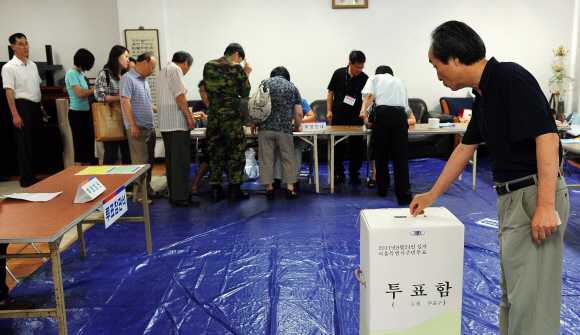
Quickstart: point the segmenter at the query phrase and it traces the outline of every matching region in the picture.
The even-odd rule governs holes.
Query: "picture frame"
[[[130,57],[136,59],[141,54],[145,52],[152,53],[157,60],[156,73],[161,69],[161,62],[159,48],[159,35],[157,29],[126,29],[125,32],[126,48],[128,49]]]
[[[332,8],[334,9],[355,8],[368,8],[368,0],[332,0]]]

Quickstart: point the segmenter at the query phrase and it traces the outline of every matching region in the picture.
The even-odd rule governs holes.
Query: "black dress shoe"
[[[20,180],[20,186],[23,187],[29,187],[41,181],[41,180],[35,178],[31,180],[24,180],[26,181]]]
[[[216,203],[222,200],[227,198],[227,196],[224,191],[221,185],[212,185],[212,192],[211,201],[212,203]]]
[[[334,181],[334,183],[335,185],[345,182],[346,178],[345,179],[345,175],[338,175],[340,176],[335,176]]]
[[[19,300],[16,299],[10,296],[6,296],[6,300],[0,301],[0,310],[15,310],[34,309],[35,307],[34,303],[29,301]]]
[[[298,193],[294,190],[290,191],[292,190],[287,189],[286,192],[286,198],[287,200],[291,200],[298,197]]]
[[[351,177],[350,179],[350,183],[357,184],[361,184],[362,182],[359,176],[355,176],[357,177]]]
[[[173,202],[171,203],[172,207],[180,208],[189,207],[200,206],[200,202],[198,201],[189,200],[186,202]]]
[[[274,190],[267,190],[266,194],[267,196],[267,200],[275,200],[275,194]]]
[[[250,198],[250,194],[242,192],[241,187],[240,189],[240,184],[230,184],[230,192],[228,200],[229,203],[232,203],[241,201],[246,200]]]

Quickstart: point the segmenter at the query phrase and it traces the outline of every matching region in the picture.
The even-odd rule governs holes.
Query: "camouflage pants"
[[[214,114],[208,115],[207,136],[207,150],[209,155],[210,169],[210,173],[209,184],[221,184],[222,180],[222,172],[223,166],[229,153],[231,171],[229,176],[230,184],[242,184],[244,180],[244,170],[246,162],[245,156],[246,146],[247,146],[243,128],[243,122],[244,116],[240,110],[226,113],[218,112]]]

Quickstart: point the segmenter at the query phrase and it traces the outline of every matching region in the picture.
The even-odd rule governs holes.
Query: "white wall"
[[[574,0],[495,0],[481,1],[369,0],[369,9],[332,9],[330,0],[282,0],[209,1],[173,0],[165,4],[171,18],[164,23],[173,31],[167,38],[171,47],[169,54],[182,49],[191,53],[194,58],[194,67],[186,77],[186,84],[191,89],[187,99],[199,99],[195,86],[201,78],[204,63],[221,55],[229,42],[241,43],[254,69],[250,78],[255,89],[261,79],[267,78],[271,69],[279,65],[287,66],[293,81],[307,100],[325,99],[329,80],[334,69],[347,65],[349,52],[354,49],[361,49],[367,56],[365,72],[371,76],[378,65],[386,64],[392,67],[396,76],[401,77],[407,84],[410,97],[419,97],[426,101],[430,109],[439,109],[438,99],[443,96],[467,96],[467,89],[452,93],[438,81],[427,59],[431,31],[442,22],[453,19],[466,22],[480,34],[486,44],[488,57],[494,56],[500,61],[516,61],[533,73],[548,95],[547,83],[552,74],[550,67],[554,60],[552,50],[561,45],[569,46],[572,34]]]
[[[8,61],[8,37],[14,33],[20,32],[26,35],[30,45],[30,54],[29,58],[33,61],[46,62],[45,45],[52,45],[54,64],[63,65],[64,70],[55,73],[55,84],[59,85],[57,80],[64,77],[65,72],[73,66],[73,56],[79,48],[86,48],[95,55],[95,63],[92,70],[86,72],[85,76],[94,78],[106,62],[112,46],[120,43],[117,4],[116,0],[62,0],[58,1],[36,0],[0,0],[0,39],[2,46],[0,50],[0,61]]]
[[[430,109],[439,109],[438,99],[443,96],[467,96],[467,89],[452,93],[439,82],[427,59],[430,32],[442,22],[453,19],[466,22],[480,34],[486,44],[488,57],[495,56],[499,61],[517,61],[535,76],[547,95],[547,83],[552,74],[550,67],[556,60],[551,51],[560,45],[571,48],[575,0],[492,0],[484,1],[369,0],[369,9],[332,9],[330,0],[219,0],[74,0],[47,1],[43,0],[0,0],[0,38],[6,45],[0,49],[0,60],[7,61],[7,36],[18,31],[25,33],[31,42],[31,60],[45,61],[44,44],[53,44],[54,61],[67,69],[72,66],[72,57],[78,48],[85,47],[96,55],[95,69],[86,74],[92,78],[106,61],[109,50],[115,44],[125,44],[124,29],[135,29],[141,26],[150,29],[159,29],[161,65],[165,65],[176,50],[189,51],[194,58],[193,68],[185,78],[189,90],[188,99],[199,99],[196,84],[202,77],[203,64],[222,55],[227,44],[234,41],[242,44],[254,69],[250,79],[255,88],[261,79],[267,78],[272,68],[282,64],[289,69],[293,81],[307,100],[325,99],[327,85],[334,70],[347,64],[349,51],[360,48],[367,56],[366,73],[372,75],[377,65],[388,64],[407,84],[410,97],[419,97],[426,101]],[[575,56],[575,73],[567,73],[580,79],[580,56]],[[571,56],[565,60],[566,69],[570,69]],[[579,82],[573,90],[578,92]]]

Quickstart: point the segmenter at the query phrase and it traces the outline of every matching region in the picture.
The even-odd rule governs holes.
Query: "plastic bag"
[[[255,157],[255,151],[251,148],[245,152],[246,162],[246,164],[244,170],[244,181],[252,181],[258,179],[259,175],[259,169],[258,164]]]

